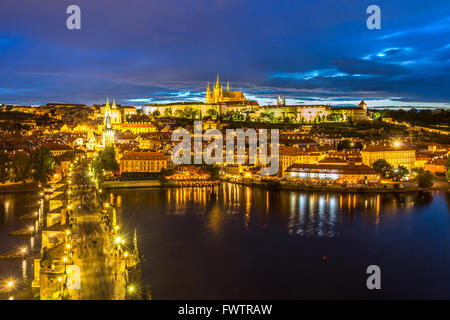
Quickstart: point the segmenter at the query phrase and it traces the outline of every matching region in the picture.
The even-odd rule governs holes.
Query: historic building
[[[229,82],[227,82],[227,90],[223,92],[223,88],[219,80],[219,75],[217,75],[217,79],[215,83],[212,92],[208,81],[207,89],[205,97],[205,104],[221,104],[229,102],[246,102],[248,101],[245,97],[243,92],[241,91],[230,92]]]
[[[343,107],[327,105],[285,105],[284,99],[281,103],[279,96],[277,100],[277,105],[272,105],[262,106],[254,115],[254,117],[258,117],[263,114],[270,115],[275,119],[280,119],[289,118],[292,120],[299,122],[315,122],[338,121],[347,121],[351,119],[354,121],[361,121],[368,120],[367,113],[367,106],[363,99],[357,107]]]
[[[124,155],[120,159],[120,172],[133,172],[158,173],[163,169],[167,169],[167,161],[166,157],[162,154],[157,152],[148,152],[130,151]]]
[[[374,162],[380,159],[384,159],[390,164],[395,167],[397,167],[401,165],[405,167],[409,170],[413,167],[416,160],[415,151],[414,149],[402,148],[398,148],[393,146],[377,145],[371,145],[363,149],[361,153],[363,163],[368,166],[372,166]]]
[[[342,165],[326,164],[293,164],[286,170],[285,177],[293,179],[322,180],[336,181],[343,183],[375,183],[379,181],[378,175],[376,173],[373,169],[365,165],[360,165],[346,164]]]
[[[106,107],[105,107],[104,128],[102,133],[103,141],[103,145],[104,147],[114,145],[115,143],[115,134],[114,130],[112,126],[111,112],[111,108],[107,99]],[[117,122],[118,118],[116,118]]]
[[[212,113],[243,112],[254,112],[260,107],[257,101],[247,99],[242,91],[230,91],[230,86],[228,81],[227,84],[227,88],[225,92],[223,87],[220,83],[218,75],[212,90],[208,81],[205,97],[205,102],[183,102],[163,104],[152,104],[144,106],[142,110],[146,114],[150,114],[157,111],[164,116],[177,116],[183,113],[189,112],[195,118],[201,118]]]

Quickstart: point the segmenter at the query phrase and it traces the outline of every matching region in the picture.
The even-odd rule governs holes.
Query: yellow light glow
[[[67,257],[64,257],[63,260],[65,262],[67,262]]]
[[[117,237],[115,240],[115,242],[119,244],[119,243],[123,242],[122,241],[121,237]]]

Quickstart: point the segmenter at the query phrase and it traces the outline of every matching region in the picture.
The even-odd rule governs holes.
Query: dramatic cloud
[[[177,101],[194,101],[203,99],[207,81],[214,81],[218,72],[222,79],[231,81],[231,89],[244,90],[247,95],[264,103],[273,103],[278,95],[286,96],[287,102],[312,103],[323,101],[330,103],[354,103],[363,98],[368,100],[369,106],[383,103],[399,105],[422,104],[448,107],[450,100],[450,17],[450,1],[428,0],[425,5],[421,0],[378,1],[382,14],[381,30],[367,30],[366,25],[366,9],[371,1],[349,0],[344,1],[328,0],[269,1],[233,0],[132,0],[128,1],[108,0],[77,0],[82,15],[81,30],[67,30],[66,25],[66,7],[74,3],[66,0],[1,0],[0,8],[0,103],[40,104],[50,102],[98,103],[113,95],[120,103],[140,105],[147,103]]]

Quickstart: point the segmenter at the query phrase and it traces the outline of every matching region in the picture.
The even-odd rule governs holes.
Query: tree
[[[211,165],[207,165],[205,168],[210,174],[211,179],[217,180],[218,179],[219,179],[220,168],[217,166]]]
[[[449,182],[450,180],[450,167],[448,170],[447,168],[446,177]]]
[[[114,147],[110,146],[108,146],[102,151],[100,151],[98,156],[96,160],[94,160],[93,165],[94,170],[98,173],[102,170],[108,171],[115,172],[119,170],[119,165],[116,159],[115,155],[115,151]]]
[[[29,156],[27,153],[19,151],[14,156],[12,161],[12,165],[13,169],[16,179],[25,182],[25,180],[28,176],[31,168],[31,161]]]
[[[75,152],[73,151],[68,151],[66,152],[60,156],[60,157],[68,159],[71,161],[73,161],[75,158]]]
[[[8,154],[3,151],[0,151],[0,183],[4,183],[7,179],[8,178],[8,174],[7,170],[9,166],[9,158]]]
[[[182,112],[184,111],[180,109],[176,109],[174,113],[175,118],[176,117],[180,117],[180,118],[185,116],[184,112]]]
[[[384,177],[391,177],[393,172],[393,166],[390,164],[384,159],[380,159],[376,161],[375,161],[372,166],[374,170],[378,173],[379,173]]]
[[[394,177],[398,178],[402,179],[400,178],[406,177],[409,173],[409,171],[405,166],[401,165],[394,170]]]
[[[328,114],[326,117],[326,118],[328,121],[337,122],[341,122],[343,121],[343,117],[342,114],[332,113],[333,114]]]
[[[337,146],[337,150],[340,151],[344,150],[345,149],[349,149],[351,148],[351,144],[350,140],[345,139],[345,140],[340,141]]]
[[[159,111],[157,110],[155,110],[152,114],[154,118],[156,118],[160,116],[161,115]]]
[[[218,112],[214,109],[208,109],[207,111],[207,115],[211,117],[211,118],[215,120],[216,118],[217,120]]]
[[[434,177],[429,170],[425,170],[424,168],[421,168],[414,170],[416,174],[416,175],[414,179],[418,184],[419,187],[422,188],[428,188],[433,186],[433,181]]]
[[[55,165],[55,161],[53,156],[48,147],[41,146],[33,157],[33,179],[37,182],[39,182],[44,185],[47,183],[48,177],[53,171]]]
[[[171,117],[172,115],[172,113],[171,108],[166,108],[164,111],[164,116],[167,117]]]

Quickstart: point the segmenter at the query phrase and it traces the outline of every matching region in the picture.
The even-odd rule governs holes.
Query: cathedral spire
[[[109,107],[109,99],[107,96],[107,101],[105,107]]]
[[[112,107],[115,108],[116,108],[115,98],[114,100],[113,98],[113,102]]]
[[[227,81],[227,92],[229,92],[229,81]]]
[[[219,77],[219,72],[217,75],[216,87],[219,87],[220,86]]]

